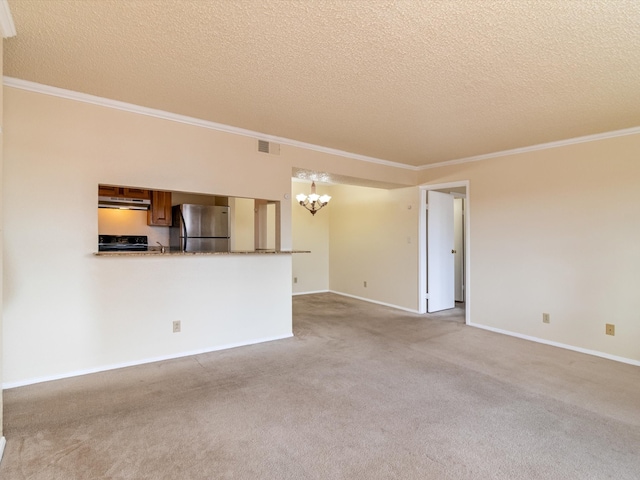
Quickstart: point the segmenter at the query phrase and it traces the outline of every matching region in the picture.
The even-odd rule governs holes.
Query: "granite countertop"
[[[310,253],[310,251],[294,250],[267,250],[245,251],[217,252],[197,252],[169,251],[163,253],[158,249],[152,249],[154,250],[142,251],[126,251],[122,252],[118,251],[104,251],[94,252],[93,255],[98,256],[152,256],[194,256],[231,255],[254,255],[277,254]]]

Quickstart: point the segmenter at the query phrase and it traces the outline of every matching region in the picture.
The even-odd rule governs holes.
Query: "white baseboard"
[[[2,388],[6,390],[23,386],[50,381],[90,374],[134,366],[179,358],[207,353],[234,348],[294,337],[292,333],[284,335],[264,338],[218,346],[211,348],[178,353],[170,355],[144,359],[116,364],[107,365],[94,368],[70,372],[62,374],[43,377],[38,377],[20,381],[3,383]]]
[[[534,342],[561,348],[599,357],[636,366],[640,366],[640,361],[617,356],[594,350],[587,349],[544,339],[496,328],[478,324],[470,323],[467,325],[474,327],[514,337]]]
[[[331,291],[327,290],[319,290],[317,291],[312,291],[300,292],[296,292],[292,293],[292,296],[306,295],[324,293],[328,293]]]
[[[408,308],[396,305],[378,301],[367,298],[357,296],[336,291],[330,290],[328,292],[339,295],[356,299],[371,303],[389,307],[413,313],[419,314],[418,310]]]
[[[6,444],[6,440],[4,436],[2,437],[0,437],[0,462],[1,462],[3,457],[4,451]]]

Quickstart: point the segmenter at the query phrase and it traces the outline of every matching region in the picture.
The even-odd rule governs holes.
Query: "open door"
[[[429,190],[427,194],[428,211],[427,220],[427,291],[428,295],[427,312],[431,313],[455,307],[454,233],[454,199],[452,195]]]

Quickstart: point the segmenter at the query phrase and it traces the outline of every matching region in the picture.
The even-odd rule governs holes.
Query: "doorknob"
[[[452,255],[453,254],[457,253],[457,251],[453,249],[451,251]]]

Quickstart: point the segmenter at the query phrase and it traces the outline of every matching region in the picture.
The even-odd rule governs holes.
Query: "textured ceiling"
[[[457,1],[381,0],[233,0],[8,0],[18,35],[4,41],[4,75],[113,99],[389,161],[418,166],[631,127],[640,126],[640,2],[636,0],[461,0]]]
[[[361,178],[336,174],[328,172],[322,172],[294,167],[292,170],[292,178],[302,182],[315,182],[319,184],[338,185],[340,184],[345,185],[358,186],[371,188],[390,189],[406,187],[406,184],[401,184]]]

